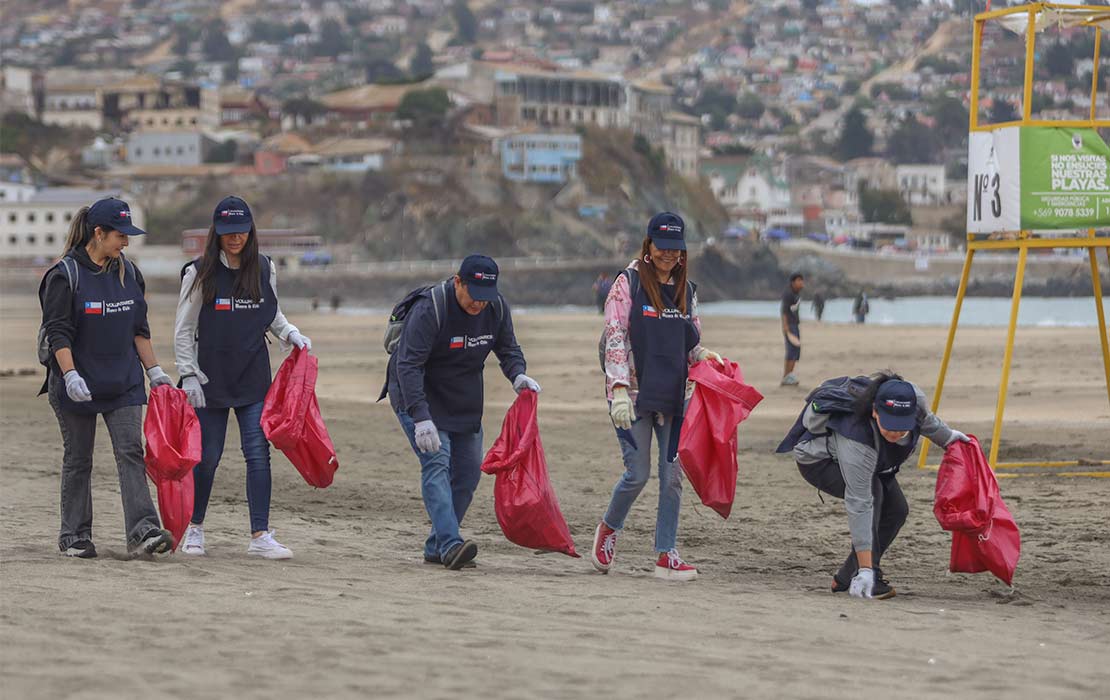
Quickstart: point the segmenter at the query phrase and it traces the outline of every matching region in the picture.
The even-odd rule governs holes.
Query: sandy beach
[[[100,425],[94,470],[95,533],[99,560],[65,560],[56,548],[61,450],[58,426],[45,398],[34,397],[43,375],[0,377],[0,694],[3,698],[662,697],[934,697],[1087,698],[1104,694],[1110,683],[1110,479],[1048,476],[1003,479],[1000,486],[1025,540],[1013,592],[988,574],[946,576],[949,538],[932,515],[934,472],[907,467],[899,477],[911,506],[910,519],[882,564],[899,595],[890,601],[858,601],[828,592],[829,578],[849,548],[843,503],[818,497],[789,459],[771,454],[810,389],[825,377],[891,367],[932,392],[946,332],[942,327],[805,326],[800,388],[780,388],[782,343],[777,320],[706,319],[704,343],[741,364],[749,381],[767,396],[740,432],[740,477],[732,517],[724,522],[685,488],[679,535],[679,551],[702,571],[695,584],[668,584],[651,577],[657,484],[649,484],[629,518],[611,575],[598,575],[586,559],[534,554],[506,542],[493,515],[493,479],[483,478],[463,530],[481,546],[478,568],[455,573],[421,562],[427,520],[419,494],[418,464],[387,404],[375,404],[387,359],[379,344],[384,318],[300,313],[290,319],[311,337],[320,360],[318,395],[342,465],[331,488],[313,491],[279,452],[273,454],[272,527],[297,556],[283,563],[249,559],[243,462],[233,421],[206,522],[209,556],[125,561],[118,486],[107,433]],[[541,383],[540,424],[552,479],[579,550],[585,553],[621,468],[596,357],[597,316],[524,314],[515,319],[531,375]],[[1095,328],[1020,329],[1003,444],[1003,458],[1110,459],[1110,415]],[[959,429],[989,438],[1002,357],[1003,328],[962,329],[939,415]],[[0,369],[36,368],[34,341],[40,315],[33,295],[0,298]],[[490,446],[514,395],[492,361],[487,374],[485,445]],[[152,297],[151,324],[159,360],[176,379],[171,346],[174,298]],[[270,348],[275,369],[282,359],[276,345]]]

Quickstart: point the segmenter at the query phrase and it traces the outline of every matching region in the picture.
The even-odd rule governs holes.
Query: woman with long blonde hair
[[[143,376],[144,369],[152,387],[172,382],[158,364],[151,344],[143,277],[137,267],[124,256],[129,237],[146,233],[133,224],[128,203],[107,197],[79,210],[71,223],[62,259],[46,273],[39,288],[44,343],[47,348],[47,378],[40,393],[47,393],[61,430],[64,450],[61,485],[61,526],[58,545],[64,556],[91,558],[98,556],[92,538],[91,470],[97,415],[102,415],[110,435],[117,465],[129,553],[136,554],[165,553],[173,547],[172,535],[162,528],[147,486],[142,443],[142,408],[147,398]]]

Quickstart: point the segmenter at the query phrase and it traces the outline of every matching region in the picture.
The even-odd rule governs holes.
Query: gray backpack
[[[438,326],[442,327],[446,313],[446,286],[450,279],[430,286],[424,286],[413,290],[394,306],[389,319],[383,341],[385,351],[390,355],[394,353],[400,341],[402,331],[410,311],[418,300],[430,291]]]

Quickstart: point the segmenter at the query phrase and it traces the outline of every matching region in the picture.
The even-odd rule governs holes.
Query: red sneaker
[[[676,581],[691,581],[696,579],[698,575],[697,569],[683,561],[675,548],[669,551],[661,553],[656,563],[654,575],[659,578]]]
[[[615,548],[617,533],[602,521],[596,529],[591,554],[591,558],[594,568],[603,573],[608,573],[615,555]]]

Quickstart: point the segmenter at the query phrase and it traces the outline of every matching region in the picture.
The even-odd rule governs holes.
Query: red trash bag
[[[160,513],[163,525],[174,537],[174,550],[183,535],[192,515],[194,500],[192,468],[200,461],[202,452],[200,424],[194,409],[188,404],[185,392],[169,385],[161,385],[151,389],[148,408],[144,424],[146,473],[156,486]]]
[[[266,396],[260,423],[267,439],[288,458],[309,485],[323,489],[331,484],[339,465],[334,447],[322,418],[314,387],[318,374],[318,359],[306,351],[295,348],[281,365]]]
[[[738,469],[737,456],[737,427],[763,399],[762,393],[745,383],[738,363],[726,360],[723,365],[708,361],[699,362],[690,368],[689,377],[696,384],[683,420],[679,442],[678,455],[681,466],[691,484],[703,503],[725,519],[729,517],[734,500]]]
[[[1012,585],[1014,571],[1020,556],[1021,542],[1019,529],[1001,497],[997,480],[986,459],[977,438],[971,435],[971,443],[955,442],[947,448],[938,472],[935,489],[934,513],[942,528],[953,533],[949,570],[953,572],[974,573],[989,571],[1008,585]]]
[[[537,394],[529,390],[521,392],[510,408],[503,422],[501,433],[488,452],[481,466],[483,473],[496,475],[494,492],[496,517],[506,538],[520,546],[538,550],[561,552],[573,557],[579,557],[549,478],[537,420]]]

